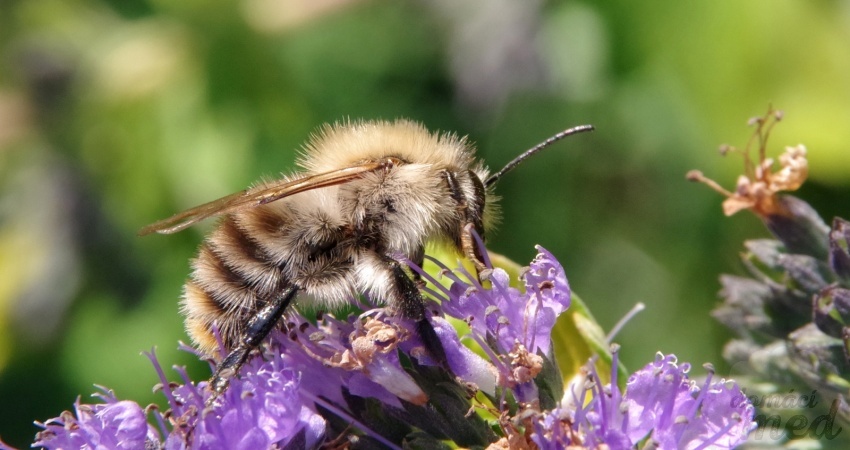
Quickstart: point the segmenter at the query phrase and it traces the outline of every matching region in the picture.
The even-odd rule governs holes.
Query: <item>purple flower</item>
[[[325,421],[299,397],[300,373],[287,368],[279,354],[268,359],[252,358],[243,368],[239,377],[232,379],[226,392],[209,405],[212,393],[206,389],[206,382],[193,384],[183,368],[176,369],[183,379],[184,384],[172,387],[152,352],[149,356],[163,384],[170,409],[160,420],[167,419],[172,429],[165,442],[166,449],[245,449],[270,448],[274,445],[282,447],[296,438],[304,442],[308,448],[320,440],[324,433]]]
[[[400,399],[419,405],[427,403],[428,397],[401,366],[398,351],[399,345],[414,334],[406,321],[385,313],[384,309],[378,308],[346,321],[336,319],[324,314],[316,326],[301,318],[303,322],[297,326],[293,326],[288,339],[279,334],[272,341],[281,348],[285,365],[307,375],[303,381],[303,387],[314,396],[319,396],[343,405],[342,389],[346,388],[352,394],[363,397],[373,397],[389,405],[401,407]]]
[[[617,358],[615,349],[611,385],[601,386],[592,366],[584,375],[581,386],[571,387],[558,407],[548,410],[564,392],[556,369],[544,371],[551,355],[551,332],[557,318],[570,305],[570,289],[562,268],[550,253],[538,247],[539,253],[522,277],[526,292],[510,287],[507,272],[493,268],[484,284],[467,272],[443,271],[455,283],[447,289],[417,268],[440,292],[431,291],[442,303],[428,303],[429,320],[442,344],[451,373],[432,360],[413,322],[377,307],[341,320],[326,314],[312,322],[293,312],[288,317],[284,332],[275,332],[257,355],[248,360],[223,394],[213,398],[205,382],[193,383],[183,368],[175,368],[182,382],[170,383],[153,352],[147,354],[157,373],[170,409],[148,415],[134,402],[118,401],[110,391],[100,395],[103,404],[76,406],[76,414],[67,412],[44,423],[35,443],[49,448],[104,448],[225,449],[310,448],[358,443],[398,449],[408,445],[426,449],[449,440],[459,447],[508,446],[536,446],[544,450],[575,446],[626,449],[648,442],[660,449],[729,448],[741,442],[752,427],[753,409],[737,386],[708,378],[701,386],[687,379],[688,364],[677,365],[674,357],[659,355],[655,362],[631,375],[622,393],[617,384]],[[492,424],[473,414],[475,402],[469,402],[477,389],[496,399],[502,436],[495,435]],[[439,311],[467,322],[470,332],[460,334]],[[471,340],[483,351],[483,357],[463,344]],[[146,423],[150,417],[160,431]],[[511,393],[515,402],[503,401]]]
[[[112,392],[102,388],[103,393],[94,395],[106,402],[98,404],[81,404],[79,397],[75,403],[75,414],[65,410],[59,417],[50,419],[43,423],[35,423],[44,429],[37,434],[34,445],[52,449],[91,449],[108,448],[134,450],[145,447],[146,441],[159,442],[159,437],[155,430],[147,423],[145,414],[141,407],[134,402],[117,400]]]
[[[582,408],[574,409],[563,406],[540,416],[535,424],[534,442],[543,449],[557,448],[562,445],[582,445],[593,448],[604,446],[614,449],[630,449],[647,439],[658,449],[717,449],[732,448],[743,443],[754,426],[754,407],[748,402],[737,384],[722,380],[713,382],[713,373],[700,385],[688,378],[689,364],[677,365],[675,356],[658,354],[655,361],[630,376],[623,393],[617,385],[617,355],[615,351],[611,384],[602,386],[590,380],[599,380],[594,372],[589,375],[586,389],[566,393],[573,396],[573,405],[587,405]],[[589,402],[584,401],[587,395],[591,397]]]
[[[488,279],[493,287],[486,289],[472,276],[469,283],[451,274],[455,282],[451,287],[447,301],[442,304],[444,312],[468,323],[475,334],[482,338],[494,337],[496,350],[504,355],[520,344],[533,354],[549,352],[551,343],[550,336],[557,316],[568,308],[570,303],[570,289],[562,267],[548,251],[538,246],[539,253],[524,275],[525,293],[511,287],[508,275],[504,270],[495,268]]]
[[[485,288],[476,278],[465,272],[467,282],[443,266],[443,273],[454,281],[450,289],[443,289],[441,293],[431,292],[442,299],[442,310],[449,315],[466,322],[470,327],[470,336],[487,354],[493,366],[489,371],[497,374],[497,385],[512,389],[517,400],[530,403],[537,398],[537,387],[533,381],[543,368],[545,356],[551,352],[551,332],[558,316],[569,307],[571,291],[562,267],[548,251],[538,246],[538,254],[522,278],[525,285],[524,293],[510,286],[509,276],[503,269],[495,268],[487,276],[491,287]],[[484,373],[482,365],[468,354],[460,354],[458,359],[449,358],[449,362],[456,374],[481,386],[488,375]],[[471,366],[480,368],[473,374],[463,375]],[[445,342],[444,347],[451,348],[454,344]],[[438,285],[432,278],[433,285]]]
[[[477,354],[461,343],[460,338],[456,330],[447,320],[435,316],[431,320],[437,334],[444,348],[449,365],[455,375],[476,388],[492,395],[495,391],[498,374],[495,366]]]

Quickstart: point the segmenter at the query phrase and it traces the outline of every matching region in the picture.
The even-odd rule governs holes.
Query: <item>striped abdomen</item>
[[[212,330],[215,323],[227,349],[231,349],[242,335],[246,324],[258,309],[283,289],[294,286],[323,305],[333,305],[348,301],[356,292],[353,279],[351,241],[346,235],[346,225],[334,214],[334,208],[320,208],[322,204],[332,200],[327,197],[332,189],[322,192],[307,192],[297,197],[225,217],[202,245],[197,256],[192,262],[193,271],[190,280],[186,284],[181,308],[186,318],[187,331],[200,350],[209,355],[214,355],[218,347]]]

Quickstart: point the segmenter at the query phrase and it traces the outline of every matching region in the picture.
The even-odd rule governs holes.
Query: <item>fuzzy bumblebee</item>
[[[405,119],[391,122],[352,122],[326,126],[307,143],[299,164],[301,171],[191,209],[143,228],[140,233],[174,233],[211,216],[223,216],[217,228],[209,234],[192,263],[193,272],[185,287],[181,310],[186,318],[186,329],[199,349],[212,356],[218,347],[213,331],[217,329],[229,353],[219,366],[210,383],[214,391],[221,393],[249,355],[278,324],[285,310],[296,297],[300,302],[333,309],[362,294],[391,306],[400,316],[415,321],[422,341],[437,360],[445,360],[443,349],[427,316],[415,274],[411,277],[398,260],[400,256],[422,265],[426,243],[440,240],[455,247],[480,270],[484,269],[473,232],[482,237],[497,217],[495,182],[527,157],[565,136],[593,129],[586,125],[566,130],[525,152],[493,176],[476,157],[468,141],[455,135],[431,133],[419,124]]]

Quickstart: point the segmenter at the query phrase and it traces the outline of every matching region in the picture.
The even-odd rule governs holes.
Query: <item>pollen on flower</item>
[[[516,342],[512,351],[507,354],[510,359],[511,370],[513,377],[513,382],[518,383],[527,383],[532,381],[543,369],[543,358],[539,355],[530,353],[523,344]]]
[[[352,339],[352,349],[359,360],[363,361],[364,365],[370,363],[376,353],[388,353],[395,350],[400,340],[399,332],[397,328],[391,325],[369,317],[363,326],[363,330],[367,330],[365,336],[360,333]]]
[[[757,128],[743,151],[728,145],[721,146],[720,154],[737,153],[743,156],[744,162],[744,174],[740,175],[734,191],[729,191],[713,180],[706,177],[700,170],[691,170],[685,177],[690,180],[703,183],[728,198],[723,203],[724,212],[728,217],[746,208],[763,217],[785,213],[783,204],[777,200],[776,194],[782,191],[795,191],[802,185],[808,174],[808,164],[805,145],[787,146],[784,153],[778,157],[779,169],[774,171],[775,160],[766,156],[768,139],[772,129],[782,118],[782,112],[770,109],[763,117],[754,118],[748,122]],[[753,145],[758,145],[758,158],[755,162],[750,155],[750,150]]]

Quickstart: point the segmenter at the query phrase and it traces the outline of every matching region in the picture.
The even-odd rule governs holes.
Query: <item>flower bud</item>
[[[789,334],[787,343],[790,358],[792,362],[791,370],[801,377],[812,386],[833,391],[846,392],[850,387],[850,383],[840,375],[846,374],[850,368],[847,361],[845,346],[843,341],[823,333],[813,324],[809,324]]]
[[[807,203],[793,196],[785,195],[776,197],[776,209],[760,217],[772,234],[784,244],[789,253],[808,255],[820,259],[825,259],[828,254],[828,236],[829,228],[815,210]]]
[[[850,286],[850,222],[841,218],[834,218],[832,229],[829,234],[829,264],[838,277]]]
[[[842,338],[845,329],[850,322],[850,290],[838,287],[833,285],[824,289],[814,298],[813,307],[814,322],[821,331],[833,337]]]

